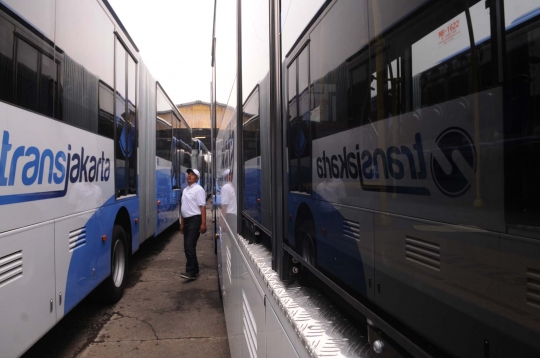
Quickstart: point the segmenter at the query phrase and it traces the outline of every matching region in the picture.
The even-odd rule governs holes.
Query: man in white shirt
[[[222,187],[220,192],[221,194],[221,200],[222,210],[226,217],[232,215],[237,216],[237,209],[236,196],[234,187],[232,183],[232,177],[233,175],[231,169],[226,169],[223,173],[223,179],[225,183]]]
[[[184,249],[186,257],[186,273],[181,273],[181,277],[190,280],[196,279],[199,273],[199,268],[196,253],[196,247],[200,234],[206,232],[206,197],[204,189],[198,184],[200,174],[197,169],[187,169],[187,180],[188,186],[183,190],[181,202],[181,222],[180,231],[184,236]]]

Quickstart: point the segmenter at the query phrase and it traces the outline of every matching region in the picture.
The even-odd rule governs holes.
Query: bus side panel
[[[56,308],[58,304],[55,297],[54,222],[48,222],[7,232],[0,235],[0,306],[3,307],[2,320],[0,327],[0,339],[1,355],[7,357],[19,356],[25,351],[56,323]]]
[[[56,24],[56,45],[59,47],[75,61],[81,65],[88,71],[99,77],[99,80],[114,88],[114,54],[115,38],[114,34],[115,26],[97,1],[84,1],[56,0],[57,19]]]
[[[178,206],[178,200],[177,196],[171,188],[172,172],[171,170],[172,166],[170,162],[162,158],[156,157],[156,192],[158,204],[157,205],[157,223],[156,235],[160,233],[173,223],[178,217],[179,213]]]
[[[139,85],[139,110],[138,114],[139,136],[139,186],[138,190],[140,201],[140,226],[141,234],[140,241],[141,243],[156,233],[157,213],[155,205],[157,201],[156,196],[156,140],[155,136],[156,130],[156,82],[142,60],[139,65],[140,72]]]
[[[31,24],[41,32],[49,39],[54,40],[55,30],[55,7],[57,0],[45,0],[41,1],[25,0],[2,0],[0,2],[7,6],[11,10]]]
[[[96,209],[55,220],[55,258],[56,280],[56,290],[59,302],[58,301],[57,319],[59,320],[89,293],[94,289],[99,282],[93,278],[96,261],[96,256],[104,244],[101,240],[101,229],[96,218]],[[59,297],[63,297],[62,302]]]
[[[234,357],[240,357],[243,340],[242,319],[242,298],[239,293],[239,267],[241,259],[237,247],[233,241],[236,234],[231,231],[222,215],[219,220],[220,224],[221,252],[222,272],[221,281],[224,311],[225,312],[228,338],[231,354]]]
[[[534,292],[534,282],[524,287],[526,279],[534,278],[534,267],[538,265],[539,245],[533,240],[527,240],[509,236],[504,241],[505,250],[499,251],[503,247],[500,234],[477,229],[391,215],[377,214],[375,218],[376,228],[376,279],[380,284],[380,291],[376,290],[376,302],[385,310],[418,332],[454,355],[462,357],[474,357],[484,355],[484,339],[489,342],[490,350],[494,352],[502,348],[518,347],[529,354],[515,356],[532,356],[532,345],[538,346],[537,340],[531,339],[538,331],[538,313],[533,304],[528,306],[527,295]]]

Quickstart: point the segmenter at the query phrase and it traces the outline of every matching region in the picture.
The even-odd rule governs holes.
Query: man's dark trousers
[[[201,215],[197,215],[193,216],[184,218],[184,248],[187,261],[186,266],[186,273],[195,275],[199,274],[199,269],[198,262],[196,254],[196,247],[200,234],[200,228],[202,221]]]

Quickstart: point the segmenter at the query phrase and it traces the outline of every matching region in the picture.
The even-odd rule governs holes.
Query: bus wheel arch
[[[113,304],[117,302],[122,298],[127,279],[129,258],[131,251],[131,237],[132,237],[129,214],[126,208],[122,207],[118,212],[115,220],[111,238],[110,259],[110,267],[111,271],[109,276],[100,284],[98,291],[98,300],[107,304]]]

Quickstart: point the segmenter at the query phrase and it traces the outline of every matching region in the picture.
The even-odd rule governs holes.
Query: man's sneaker
[[[198,275],[197,274],[187,273],[181,273],[180,276],[185,279],[190,280],[194,280],[196,279]]]

